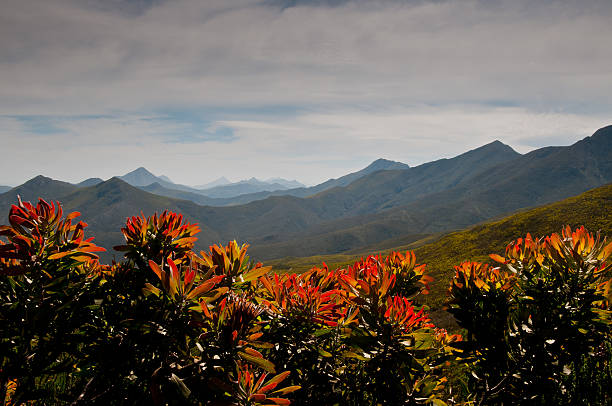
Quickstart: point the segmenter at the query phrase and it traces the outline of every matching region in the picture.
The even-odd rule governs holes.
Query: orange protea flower
[[[516,282],[516,276],[509,272],[502,271],[498,268],[494,268],[487,264],[476,262],[464,262],[455,268],[455,276],[451,283],[451,289],[474,289],[486,291],[493,289],[507,291],[513,288]]]
[[[432,328],[436,327],[431,323],[429,316],[425,313],[422,307],[417,313],[412,303],[406,298],[398,296],[388,297],[386,302],[384,317],[391,325],[398,329],[401,333],[405,334],[421,328]]]
[[[9,225],[0,227],[0,235],[8,238],[8,243],[0,243],[0,274],[9,275],[17,275],[25,273],[33,269],[43,269],[48,268],[48,261],[57,261],[67,264],[77,265],[99,258],[93,252],[106,251],[92,243],[93,238],[84,239],[84,230],[88,225],[81,221],[73,225],[72,220],[81,215],[75,211],[62,220],[63,212],[60,204],[48,203],[41,198],[35,207],[28,202],[23,202],[18,197],[18,204],[12,206],[9,215]]]

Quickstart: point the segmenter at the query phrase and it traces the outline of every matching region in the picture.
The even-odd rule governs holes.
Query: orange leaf
[[[493,260],[499,263],[505,264],[506,262],[507,264],[507,260],[503,257],[499,255],[495,254],[490,254],[489,257]]]

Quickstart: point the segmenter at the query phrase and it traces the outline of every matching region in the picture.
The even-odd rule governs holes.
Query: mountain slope
[[[251,178],[251,179],[225,185],[221,185],[199,191],[200,193],[212,198],[229,198],[245,194],[261,192],[267,191],[270,192],[289,189],[288,187],[280,183],[271,183],[260,181],[255,178]]]
[[[4,193],[10,190],[11,189],[13,188],[9,186],[0,186],[0,194],[3,193]]]
[[[168,183],[163,179],[154,175],[145,168],[144,167],[140,167],[126,174],[118,177],[120,179],[133,186],[146,186],[153,183],[157,182],[162,183]]]
[[[319,197],[329,201],[343,199],[349,215],[356,215],[375,212],[397,206],[401,206],[416,200],[423,196],[451,188],[478,172],[487,171],[500,163],[512,161],[521,156],[510,147],[497,141],[491,143],[449,159],[442,159],[404,170],[390,170],[380,171],[364,176],[353,182],[343,189],[333,189],[323,192]]]
[[[147,186],[154,183],[158,183],[163,186],[169,189],[198,193],[199,191],[193,188],[183,185],[172,183],[169,179],[163,175],[159,177],[154,175],[145,168],[144,167],[140,167],[118,178],[133,186],[142,187]]]
[[[363,169],[356,172],[350,173],[341,177],[336,179],[332,179],[310,188],[307,196],[337,187],[347,186],[358,179],[362,178],[373,173],[385,170],[401,170],[410,169],[409,165],[400,162],[383,159],[382,158],[374,161],[369,165]]]
[[[175,192],[176,188],[159,182],[162,187],[149,185],[140,188],[150,192],[181,199],[187,199],[197,203],[218,206],[241,205],[258,200],[262,200],[272,196],[284,196],[307,197],[338,186],[345,186],[359,178],[380,170],[398,170],[410,168],[409,166],[399,162],[382,159],[378,159],[367,167],[359,171],[351,173],[337,179],[331,179],[316,186],[306,187],[295,181],[289,181],[279,178],[272,178],[260,183],[262,187],[238,186],[250,182],[244,181],[232,183],[223,177],[209,184],[196,186],[197,190],[190,190],[191,193],[200,194],[210,198],[210,200],[197,197],[193,194],[187,194]],[[266,182],[280,184],[274,187],[264,184]],[[185,188],[180,191],[190,191]],[[252,184],[260,182],[256,180]]]
[[[83,187],[87,187],[96,185],[104,181],[100,178],[89,178],[77,184],[76,185],[76,186]]]
[[[308,197],[332,188],[345,186],[358,179],[371,173],[383,170],[396,170],[409,169],[408,165],[399,162],[382,159],[378,159],[362,170],[352,173],[346,175],[336,179],[330,179],[327,181],[311,187],[295,187],[290,189],[284,188],[280,190],[272,191],[263,191],[243,194],[232,197],[230,201],[223,205],[232,205],[245,204],[257,200],[261,200],[273,196],[283,196]],[[276,182],[288,187],[290,183]],[[271,179],[267,181],[272,181],[277,179]],[[202,192],[206,195],[206,190]]]
[[[279,184],[288,189],[304,187],[306,187],[305,185],[300,182],[296,180],[289,180],[281,178],[275,177],[277,178],[271,178],[264,180],[264,182],[272,184],[276,183]]]
[[[217,179],[208,183],[194,186],[192,186],[196,189],[203,190],[209,188],[211,188],[217,186],[226,185],[231,183],[228,179],[224,177],[221,177]]]
[[[360,200],[355,200],[349,216],[339,217],[297,234],[254,245],[253,251],[262,259],[286,256],[297,256],[318,253],[342,252],[373,244],[379,241],[405,235],[427,234],[463,228],[490,218],[522,208],[547,203],[576,194],[612,181],[612,127],[606,127],[569,147],[547,147],[486,168],[480,167],[473,174],[454,172],[454,168],[462,167],[462,162],[436,162],[407,170],[421,176],[422,181],[412,184],[408,174],[378,173],[386,178],[377,185],[368,176],[350,185],[347,189],[355,188],[355,196],[361,190],[380,190],[379,195],[373,194],[362,196]],[[382,210],[368,212],[363,209],[372,204]],[[419,187],[434,192],[427,194],[419,191]],[[465,161],[476,163],[474,154]],[[341,197],[340,191],[335,191],[337,199]],[[400,190],[392,194],[394,185]],[[437,167],[435,171],[431,171],[434,163]],[[407,200],[408,204],[400,205]]]
[[[450,159],[443,159],[412,168],[403,163],[382,159],[378,159],[363,169],[336,179],[331,179],[316,186],[268,192],[261,192],[230,197],[231,193],[211,193],[211,189],[201,192],[210,197],[225,197],[229,198],[224,205],[232,205],[243,204],[273,196],[311,197],[324,200],[323,204],[338,205],[339,199],[345,207],[343,215],[354,215],[379,210],[383,204],[400,191],[412,186],[411,190],[404,194],[403,198],[397,198],[394,205],[404,204],[422,194],[413,191],[421,189],[426,193],[445,188],[467,175],[470,171],[489,168],[497,163],[514,159],[521,155],[499,141],[492,143]],[[206,204],[221,204],[220,200]],[[166,196],[180,197],[167,192]],[[321,193],[330,193],[322,196],[317,195]],[[358,181],[363,183],[350,185]],[[367,190],[367,194],[363,195],[363,190]],[[229,186],[223,186],[219,190]]]
[[[9,207],[17,202],[17,196],[20,195],[23,201],[30,201],[35,204],[40,196],[49,202],[61,199],[79,188],[75,185],[69,183],[56,180],[39,175],[21,185],[11,189],[0,195],[0,208],[2,208],[2,218],[8,211]],[[5,219],[1,218],[3,224]]]
[[[550,204],[517,213],[499,220],[489,222],[460,231],[426,239],[409,244],[380,246],[360,249],[347,254],[342,254],[267,261],[265,265],[271,265],[279,271],[291,269],[300,272],[325,262],[332,267],[347,265],[366,255],[394,250],[399,251],[414,250],[419,263],[426,263],[428,271],[435,279],[428,302],[436,307],[442,302],[455,265],[465,260],[488,261],[488,254],[493,253],[503,254],[506,245],[513,240],[530,233],[534,236],[542,236],[557,232],[566,224],[574,228],[583,225],[593,232],[601,231],[602,236],[608,236],[608,241],[612,241],[612,183],[602,187],[596,188],[579,195]]]
[[[344,187],[336,187],[310,197],[275,196],[237,206],[220,207],[202,206],[188,201],[154,195],[131,186],[116,178],[89,188],[82,188],[52,180],[54,187],[36,184],[36,178],[21,186],[33,192],[23,198],[34,200],[39,196],[61,200],[66,206],[86,213],[93,233],[118,233],[118,228],[128,216],[168,209],[181,212],[192,221],[200,223],[204,231],[200,236],[199,247],[235,238],[252,244],[251,255],[257,259],[272,259],[291,255],[304,256],[319,253],[346,252],[386,241],[407,243],[421,238],[425,235],[463,228],[522,208],[557,200],[612,181],[612,126],[569,147],[544,148],[522,156],[503,144],[495,142],[453,158],[436,161],[409,169],[377,171],[364,176]],[[16,201],[16,192],[0,195],[0,202],[4,207]],[[118,219],[112,222],[111,215]]]
[[[212,198],[199,193],[170,189],[161,185],[160,183],[156,182],[155,183],[138,188],[144,191],[158,195],[177,199],[188,200],[200,205],[221,206],[231,205],[235,199],[231,198]]]

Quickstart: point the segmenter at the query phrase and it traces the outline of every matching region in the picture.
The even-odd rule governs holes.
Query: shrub
[[[445,390],[444,365],[454,357],[449,347],[460,339],[434,327],[422,306],[417,306],[418,295],[426,293],[430,279],[411,253],[391,253],[387,258],[371,256],[345,269],[314,268],[303,274],[271,275],[270,268],[248,262],[247,247],[232,241],[225,246],[213,245],[208,252],[193,253],[198,226],[173,213],[129,218],[122,230],[126,243],[115,248],[126,253],[123,262],[101,265],[94,252],[102,250],[84,237],[85,223],[71,224],[78,213],[73,213],[62,219],[61,207],[41,201],[36,207],[21,201],[10,210],[9,225],[0,229],[7,242],[0,244],[0,318],[2,322],[0,380],[6,402],[37,401],[41,403],[72,404],[218,404],[252,405],[289,404],[291,396],[296,404],[417,404],[439,401]]]
[[[497,269],[481,263],[464,263],[457,267],[449,292],[449,310],[467,332],[467,339],[463,346],[465,361],[471,363],[475,377],[472,388],[478,401],[484,404],[609,404],[611,400],[608,389],[611,382],[609,341],[610,337],[610,287],[612,283],[612,266],[605,262],[612,253],[612,244],[582,228],[573,231],[568,227],[561,232],[537,240],[528,235],[507,245],[505,256],[490,255],[500,265]],[[587,382],[581,377],[587,369],[594,376]]]
[[[93,339],[95,332],[91,327],[92,320],[96,319],[96,305],[90,293],[96,289],[97,279],[89,276],[91,271],[100,267],[94,252],[104,250],[84,238],[85,222],[72,223],[80,214],[74,211],[63,219],[60,205],[49,204],[41,199],[36,206],[20,201],[11,207],[9,215],[9,225],[0,227],[0,235],[6,238],[7,242],[0,242],[0,322],[2,326],[0,340],[0,388],[10,386],[14,403],[36,399],[49,399],[68,400],[83,383],[82,375],[88,369],[87,360],[79,354],[83,345]],[[58,393],[58,386],[64,389]]]

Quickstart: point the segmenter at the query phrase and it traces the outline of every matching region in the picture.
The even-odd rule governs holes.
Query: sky
[[[90,177],[110,178],[141,166],[184,185],[202,184],[222,176],[231,179],[282,177],[312,185],[362,168],[379,157],[414,165],[459,154],[498,139],[522,153],[544,146],[569,145],[612,123],[612,23],[612,1],[600,0],[192,0],[3,0],[0,18],[0,185],[17,185],[39,174],[75,183]]]

